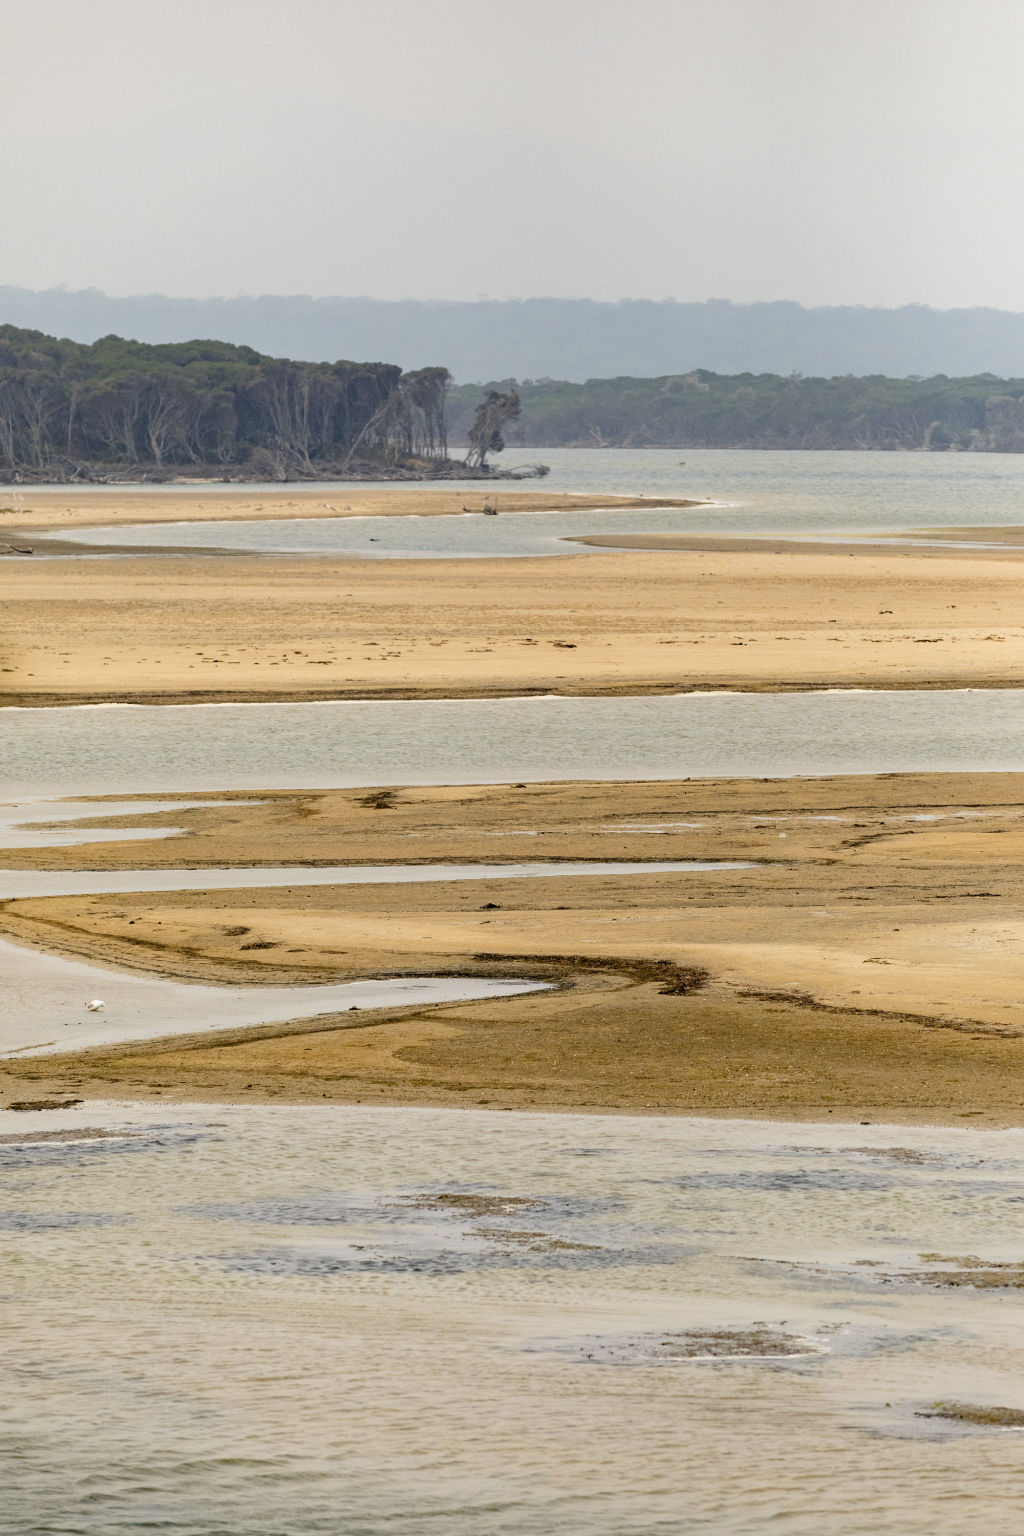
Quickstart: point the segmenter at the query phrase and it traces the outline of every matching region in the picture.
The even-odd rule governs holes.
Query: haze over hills
[[[658,377],[702,368],[719,373],[922,376],[1024,375],[1024,314],[988,308],[939,310],[917,305],[888,309],[853,306],[809,308],[790,302],[751,303],[626,300],[615,303],[576,299],[441,301],[273,295],[200,299],[156,295],[110,296],[97,289],[36,291],[0,285],[0,321],[87,343],[112,333],[144,342],[175,342],[214,337],[278,356],[326,362],[340,357],[394,360],[406,369],[442,362],[460,383],[499,379]]]

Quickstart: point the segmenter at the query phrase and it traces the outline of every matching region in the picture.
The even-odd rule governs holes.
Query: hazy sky
[[[514,0],[0,0],[4,63],[0,150],[0,283],[198,295],[272,292],[461,298],[530,296],[791,298],[807,303],[991,305],[1024,310],[1023,0]]]

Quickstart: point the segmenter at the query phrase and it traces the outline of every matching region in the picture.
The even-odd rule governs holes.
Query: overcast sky
[[[194,295],[284,293],[461,298],[538,296],[794,299],[807,303],[990,305],[1024,310],[1024,88],[1024,4],[1019,0],[514,0],[11,0],[0,0],[4,60],[0,152],[0,283]]]

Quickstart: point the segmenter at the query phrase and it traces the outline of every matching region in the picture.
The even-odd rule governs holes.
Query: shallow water
[[[40,1054],[128,1040],[278,1022],[339,1010],[459,1000],[534,990],[519,983],[452,977],[382,979],[329,986],[286,986],[208,987],[164,981],[70,961],[0,942],[0,970],[4,983],[4,1002],[0,1017],[0,1053]],[[253,889],[657,873],[694,874],[755,867],[748,863],[717,861],[541,861],[521,864],[310,866],[137,870],[0,870],[0,900],[117,893]],[[52,847],[77,834],[26,828],[22,822],[180,810],[191,804],[206,806],[220,802],[135,802],[49,805],[40,801],[18,808],[4,808],[0,816],[4,839],[23,838],[18,846]],[[76,836],[106,841],[110,829],[96,829]],[[105,1005],[100,1013],[89,1013],[84,1004],[97,995]],[[174,835],[155,828],[148,836]]]
[[[208,799],[200,801],[167,801],[81,802],[74,804],[34,799],[20,803],[0,805],[0,850],[48,847],[72,847],[99,841],[133,841],[176,836],[182,833],[182,828],[106,828],[101,833],[93,829],[70,828],[39,830],[34,823],[41,822],[65,823],[100,817],[109,818],[231,805],[249,805],[257,802],[235,800],[223,802]]]
[[[68,871],[0,870],[0,901],[36,897],[138,892],[158,892],[397,884],[598,876],[665,873],[691,874],[754,868],[748,861],[685,861],[645,861],[501,863],[355,866],[257,866],[216,868]]]
[[[408,1110],[92,1107],[53,1114],[0,1115],[0,1243],[5,1253],[2,1352],[16,1390],[0,1398],[0,1451],[8,1456],[0,1529],[12,1536],[162,1530],[181,1536],[385,1536],[508,1536],[692,1536],[936,1535],[1017,1536],[1020,1434],[916,1417],[940,1398],[1021,1407],[1024,1353],[1019,1292],[952,1290],[905,1278],[932,1251],[1016,1258],[1024,1241],[1024,1133]],[[127,1134],[112,1139],[32,1140],[40,1132],[107,1125]]]
[[[517,994],[538,989],[538,984],[515,980],[452,976],[403,976],[325,985],[267,986],[214,986],[177,982],[79,962],[0,940],[0,974],[3,978],[3,1005],[0,1011],[0,1057],[9,1054],[42,1055],[121,1042],[279,1023],[344,1011],[438,1003]],[[104,1002],[103,1010],[91,1013],[85,1005],[94,999]]]
[[[819,694],[737,694],[610,698],[531,698],[442,701],[349,701],[289,704],[146,706],[110,705],[0,710],[0,795],[9,799],[43,796],[437,783],[443,784],[588,779],[651,780],[711,776],[758,777],[899,771],[1013,771],[1024,765],[1024,690],[827,691]]]
[[[947,525],[1019,526],[1024,504],[1024,463],[1021,455],[697,450],[551,450],[508,451],[503,461],[510,466],[545,459],[553,472],[540,486],[467,485],[465,501],[472,508],[497,495],[498,518],[475,514],[438,518],[369,518],[165,525],[87,530],[74,536],[92,544],[173,545],[272,551],[348,553],[377,558],[444,556],[468,557],[554,554],[574,548],[558,541],[583,534],[670,532],[834,537],[846,533],[888,533]],[[707,500],[715,505],[691,509],[501,514],[502,494],[521,490],[632,495]],[[342,507],[355,486],[322,485],[325,503]],[[404,487],[421,494],[422,483]]]

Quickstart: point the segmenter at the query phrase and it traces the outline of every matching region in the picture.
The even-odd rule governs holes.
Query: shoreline
[[[1024,554],[1024,529],[1009,527],[999,530],[976,530],[969,528],[915,530],[905,534],[866,533],[842,537],[824,536],[818,539],[772,535],[710,535],[673,533],[565,535],[564,542],[597,548],[655,552],[685,552],[723,554],[812,555],[830,554],[847,557],[857,555],[932,558],[1013,560]],[[975,531],[1010,535],[1004,543],[970,538]],[[928,533],[941,542],[926,543]]]
[[[138,1109],[173,1109],[180,1112],[258,1108],[346,1110],[393,1110],[403,1113],[453,1111],[460,1115],[482,1114],[564,1118],[684,1121],[707,1124],[818,1127],[850,1132],[868,1126],[875,1130],[997,1131],[1024,1132],[1024,1112],[1016,1116],[979,1110],[950,1115],[926,1110],[895,1110],[889,1105],[847,1105],[839,1112],[825,1105],[782,1113],[776,1109],[689,1109],[618,1107],[612,1104],[586,1105],[569,1102],[536,1106],[496,1101],[460,1103],[450,1098],[406,1100],[395,1098],[363,1099],[286,1097],[278,1092],[231,1097],[178,1097],[175,1093],[133,1085],[131,1096],[112,1097],[102,1084],[77,1083],[78,1097],[67,1089],[63,1076],[34,1083],[30,1097],[0,1106],[0,1114],[20,1117],[22,1113],[103,1112]]]
[[[970,1115],[957,1120],[930,1119],[913,1113],[901,1118],[872,1117],[874,1106],[851,1107],[845,1112],[850,1118],[838,1118],[826,1107],[781,1117],[773,1112],[704,1110],[699,1112],[622,1109],[612,1108],[590,1109],[571,1106],[537,1109],[475,1104],[456,1106],[459,1116],[513,1114],[536,1119],[576,1116],[590,1120],[683,1120],[696,1125],[775,1126],[781,1129],[827,1127],[839,1133],[855,1134],[868,1125],[876,1132],[907,1130],[1018,1132],[1024,1130],[1024,1121],[983,1120]],[[24,1140],[33,1141],[52,1127],[61,1140],[74,1140],[75,1125],[65,1125],[68,1115],[88,1114],[95,1119],[84,1131],[92,1131],[98,1119],[105,1129],[114,1127],[125,1112],[158,1113],[171,1107],[184,1114],[204,1114],[210,1110],[243,1111],[249,1108],[289,1110],[300,1107],[329,1114],[337,1110],[398,1111],[404,1116],[453,1108],[445,1104],[405,1104],[340,1102],[322,1103],[276,1099],[178,1099],[165,1096],[147,1098],[125,1097],[72,1099],[60,1105],[35,1102],[0,1107],[0,1114],[19,1117],[9,1121],[8,1140],[21,1139],[16,1126],[24,1124]],[[46,1115],[45,1122],[34,1126],[19,1119],[22,1114]]]
[[[529,553],[502,556],[504,562],[570,557],[575,552],[569,546],[627,552],[778,556],[787,555],[850,557],[892,555],[899,558],[1013,561],[1024,556],[1024,529],[1010,528],[1005,532],[1021,536],[996,544],[967,537],[972,529],[938,543],[917,542],[908,537],[904,543],[886,542],[898,536],[865,534],[857,540],[784,538],[775,536],[732,535],[624,534],[562,535],[558,541],[568,548],[540,555]],[[159,558],[260,560],[265,561],[310,560],[372,561],[375,557],[365,552],[350,555],[328,550],[249,550],[227,546],[180,544],[94,544],[70,538],[51,538],[48,529],[25,525],[19,536],[44,535],[43,542],[28,549],[0,541],[0,559],[40,558],[50,560],[150,559]],[[476,508],[457,513],[335,513],[327,510],[307,516],[306,520],[361,520],[379,516],[472,516]],[[416,556],[416,564],[458,561],[471,557],[476,564],[485,556],[446,555]],[[519,508],[503,514],[514,516],[516,511],[605,510],[588,501],[586,508]],[[680,503],[629,505],[621,510],[660,510]],[[288,521],[298,514],[269,514],[245,521]],[[169,527],[218,519],[184,518],[167,522]],[[139,518],[132,525],[163,526],[166,520]],[[403,557],[392,555],[387,559],[399,563]]]
[[[72,697],[0,691],[0,710],[118,706],[125,707],[185,707],[189,706],[294,704],[299,703],[493,701],[523,699],[690,697],[722,695],[778,695],[799,694],[1021,691],[1024,687],[1024,673],[1019,679],[1000,677],[971,679],[969,683],[955,679],[907,680],[880,679],[851,682],[843,680],[725,681],[698,682],[682,690],[676,682],[572,687],[555,692],[545,685],[516,687],[508,685],[406,689],[296,690],[292,691],[224,690],[76,694]]]

